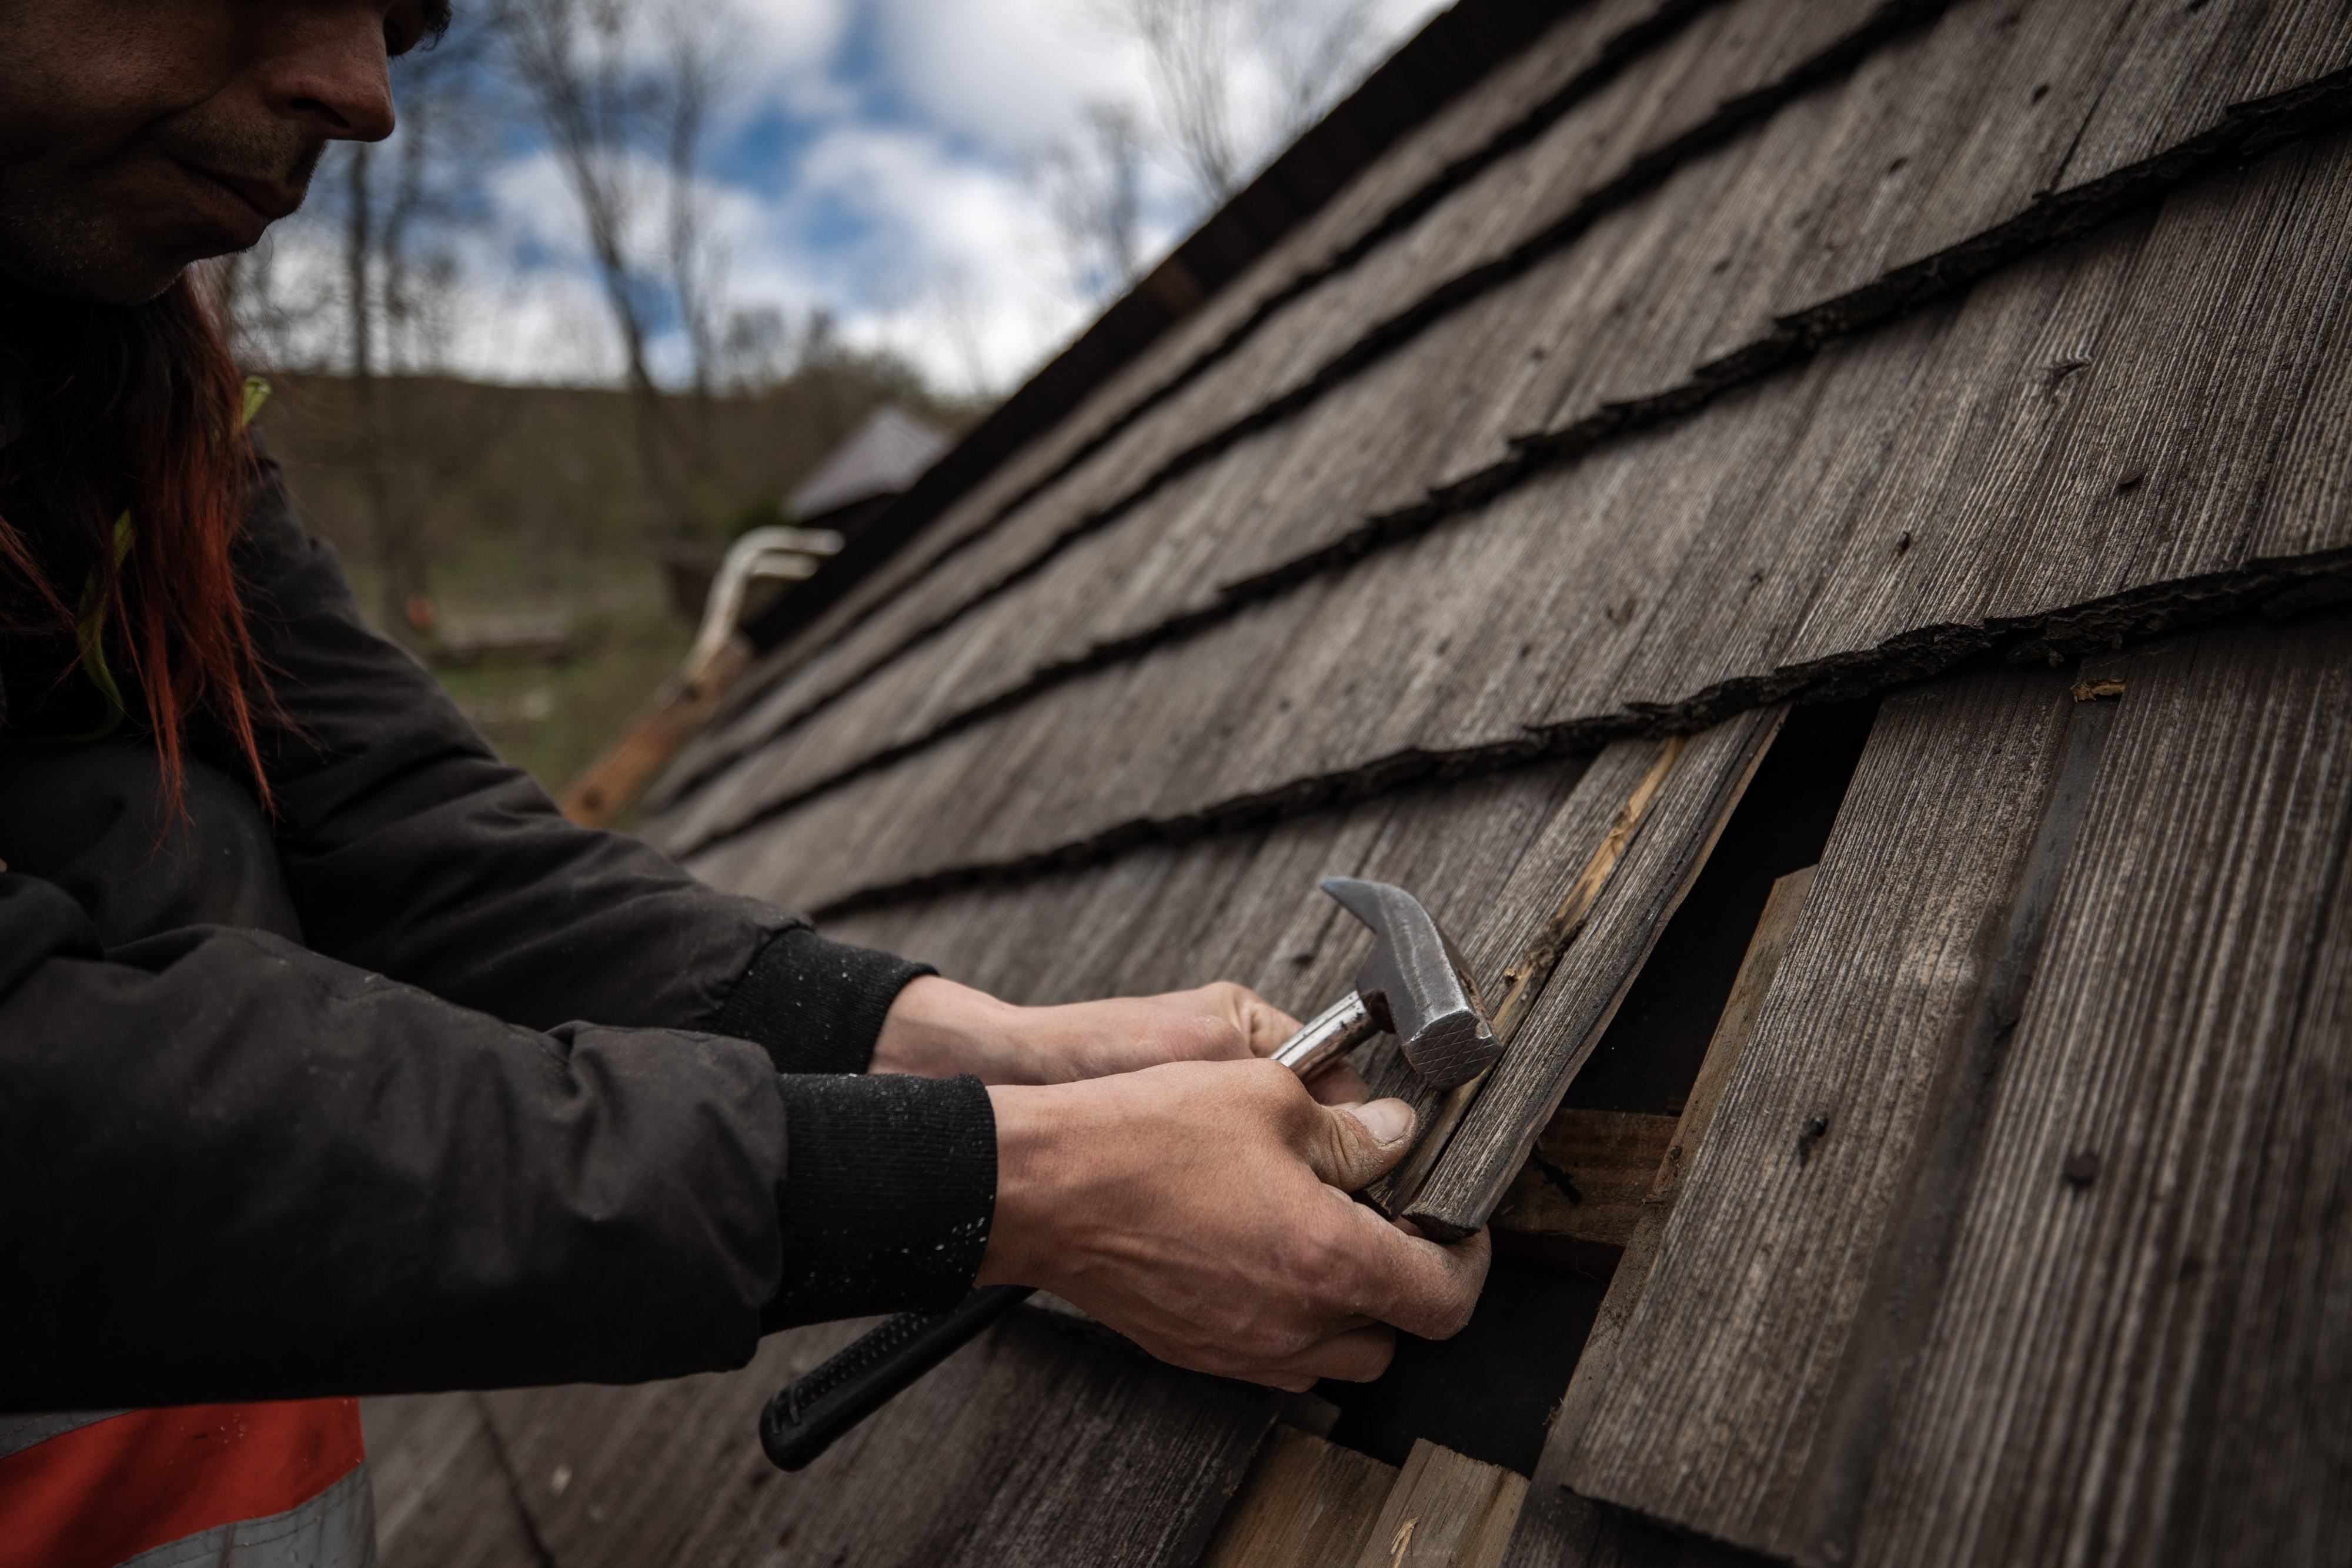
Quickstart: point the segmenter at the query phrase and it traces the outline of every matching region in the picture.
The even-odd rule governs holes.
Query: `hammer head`
[[[1454,947],[1414,896],[1391,884],[1332,876],[1319,885],[1375,933],[1372,949],[1357,975],[1357,991],[1399,1037],[1405,1059],[1426,1082],[1438,1089],[1452,1088],[1478,1075],[1501,1051],[1467,969]]]

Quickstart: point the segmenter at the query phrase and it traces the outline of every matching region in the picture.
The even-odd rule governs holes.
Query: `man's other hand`
[[[1192,1369],[1301,1391],[1321,1376],[1366,1382],[1387,1368],[1397,1328],[1429,1338],[1448,1338],[1466,1322],[1487,1270],[1486,1234],[1444,1248],[1387,1220],[1346,1195],[1387,1171],[1412,1145],[1412,1112],[1394,1099],[1344,1108],[1318,1105],[1288,1071],[1266,1062],[1181,1062],[1072,1084],[992,1088],[999,1140],[999,1186],[994,1218],[978,1282],[1041,1286],[1079,1305],[1160,1359]]]
[[[1243,1061],[1272,1054],[1297,1030],[1298,1022],[1244,986],[1223,981],[1180,992],[1044,1007],[1020,1007],[936,976],[908,983],[888,1011],[869,1071],[938,1077],[970,1071],[992,1085],[1066,1083],[1179,1061]],[[1319,1074],[1309,1088],[1315,1098],[1332,1103],[1362,1100],[1368,1088],[1353,1069],[1343,1063]]]

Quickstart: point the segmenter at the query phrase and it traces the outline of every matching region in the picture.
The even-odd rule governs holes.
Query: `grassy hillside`
[[[397,526],[415,529],[437,619],[431,637],[403,629],[499,749],[555,789],[609,739],[687,649],[693,625],[672,609],[652,543],[633,414],[623,392],[584,389],[493,386],[440,378],[394,378],[378,382],[381,479]],[[892,398],[954,430],[967,425],[981,410],[936,401],[894,367],[853,361],[803,371],[759,396],[669,400],[670,444],[697,537],[719,542],[754,522],[775,520],[781,497],[879,402]],[[381,601],[383,548],[370,496],[374,479],[351,382],[337,377],[272,374],[273,396],[257,419],[312,530],[338,546],[369,616],[384,625],[400,619]],[[452,645],[564,629],[569,654],[457,664],[444,655]]]

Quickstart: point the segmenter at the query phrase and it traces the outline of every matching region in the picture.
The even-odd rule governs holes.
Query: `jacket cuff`
[[[716,1031],[761,1045],[782,1073],[862,1073],[867,1070],[882,1022],[899,991],[915,977],[938,973],[932,967],[870,949],[833,942],[798,925],[781,932],[761,949],[735,987],[712,1025]]]
[[[942,1081],[894,1074],[852,1077],[786,1074],[778,1080],[786,1102],[786,1171],[778,1201],[784,1264],[779,1291],[762,1313],[763,1332],[798,1324],[902,1311],[944,1311],[959,1303],[971,1287],[988,1239],[998,1176],[992,1104],[980,1079],[967,1074]]]

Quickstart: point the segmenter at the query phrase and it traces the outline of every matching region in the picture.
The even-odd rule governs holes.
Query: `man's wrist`
[[[1050,1277],[1067,1251],[1055,1238],[1055,1227],[1074,1218],[1066,1190],[1070,1141],[1076,1133],[1067,1091],[1052,1086],[999,1084],[987,1089],[994,1121],[996,1165],[992,1224],[974,1284],[1020,1284],[1050,1289],[1056,1281]]]
[[[1028,1010],[933,974],[916,978],[901,988],[883,1020],[867,1071],[937,1078],[969,1072],[990,1085],[1039,1082],[1044,1077],[1023,1020]]]

